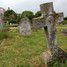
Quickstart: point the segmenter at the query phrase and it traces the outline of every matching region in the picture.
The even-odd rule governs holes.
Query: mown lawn
[[[44,66],[41,61],[40,56],[42,53],[43,52],[47,49],[47,43],[46,38],[44,32],[44,30],[39,30],[36,32],[32,32],[32,35],[27,37],[24,37],[19,34],[17,28],[13,29],[13,27],[8,33],[8,37],[6,40],[5,38],[1,40],[0,38],[0,67],[44,67]],[[64,36],[64,35],[60,33],[60,29],[63,28],[65,28],[66,30],[67,27],[62,25],[60,26],[58,26],[57,29],[58,29],[57,32],[58,46],[60,47],[67,52],[67,36]],[[66,67],[66,63],[64,66],[62,64],[61,67]],[[0,35],[1,37],[1,33]]]

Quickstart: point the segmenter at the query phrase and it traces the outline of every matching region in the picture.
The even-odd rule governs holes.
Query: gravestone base
[[[52,56],[53,57],[51,53],[51,51],[47,50],[47,51],[42,53],[42,60],[45,64],[46,67],[50,66],[49,65],[49,62],[50,64],[53,60]]]
[[[45,66],[48,67],[53,67],[54,63],[58,62],[59,64],[62,63],[62,64],[65,63],[66,59],[67,61],[67,53],[60,48],[58,46],[58,55],[56,56],[52,55],[51,51],[49,50],[46,51],[42,53],[41,57],[43,62],[44,64],[45,62]]]
[[[25,33],[21,33],[22,36],[30,36],[31,34],[31,32],[27,33],[29,32]]]

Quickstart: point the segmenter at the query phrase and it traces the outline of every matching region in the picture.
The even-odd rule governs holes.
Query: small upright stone
[[[4,15],[5,9],[4,9],[0,7],[0,31],[3,31],[4,27],[4,19],[3,21]]]
[[[58,15],[57,24],[60,24],[63,20],[64,22],[64,15],[62,11],[61,13],[57,13]]]
[[[25,18],[22,18],[19,24],[19,31],[23,36],[27,36],[31,35],[31,31],[30,22],[28,18],[24,17]]]

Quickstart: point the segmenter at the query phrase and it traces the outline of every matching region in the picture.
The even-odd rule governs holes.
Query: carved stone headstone
[[[48,60],[46,61],[45,62],[47,67],[47,64],[50,60],[51,62],[51,58],[53,60],[58,57],[58,49],[59,49],[57,45],[56,32],[56,27],[57,23],[59,23],[63,21],[63,13],[56,13],[53,8],[53,3],[51,2],[49,3],[41,4],[40,7],[42,14],[42,18],[41,16],[39,25],[37,24],[36,23],[36,28],[41,25],[41,27],[43,27],[45,32],[48,43],[47,46],[49,52],[47,53],[47,51],[43,54],[44,56],[43,60],[44,59]],[[35,19],[32,20],[36,21],[40,19],[39,18]],[[46,53],[47,55],[47,56],[45,59]],[[41,24],[44,23],[44,25]],[[35,23],[34,21],[33,24]],[[49,57],[49,55],[50,55],[50,56]]]
[[[28,18],[24,17],[25,18],[22,18],[19,24],[19,31],[23,36],[27,36],[31,35],[31,31],[30,22]]]
[[[41,17],[35,18],[33,20],[33,29],[34,31],[38,29],[40,29],[45,26],[44,19],[42,16]]]

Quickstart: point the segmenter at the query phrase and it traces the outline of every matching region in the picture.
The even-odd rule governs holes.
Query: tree
[[[15,20],[19,23],[21,19],[21,14],[17,14],[17,19]]]
[[[41,11],[37,11],[35,14],[35,17],[40,17],[41,15]]]
[[[8,21],[10,23],[12,21],[13,21],[12,24],[17,18],[17,14],[12,10],[7,9],[9,10],[5,11],[4,16],[4,20]]]
[[[64,20],[67,20],[67,17],[65,17]]]
[[[27,17],[32,23],[32,20],[34,16],[33,12],[31,11],[25,11],[23,12],[22,13],[22,17]]]

